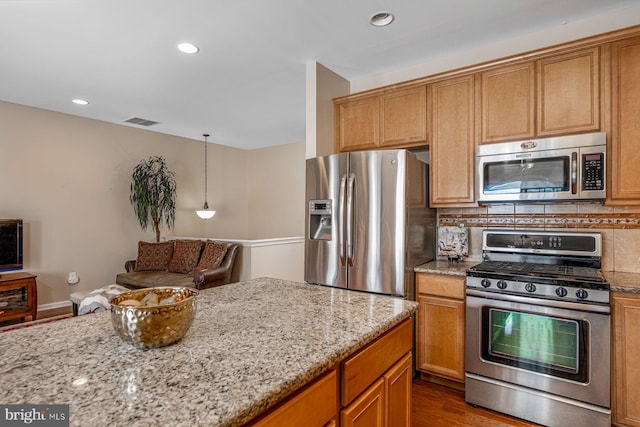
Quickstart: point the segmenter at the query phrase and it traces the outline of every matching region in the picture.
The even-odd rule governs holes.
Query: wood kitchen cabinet
[[[480,99],[479,106],[481,143],[489,143],[601,130],[600,111],[601,107],[600,86],[600,46],[553,55],[545,55],[539,59],[492,68],[480,73]]]
[[[464,379],[464,367],[465,277],[423,273],[417,273],[417,300],[420,305],[418,313],[418,322],[416,336],[416,348],[417,356],[416,369],[424,373],[463,383]]]
[[[610,65],[611,108],[610,156],[608,166],[608,173],[609,183],[607,203],[616,205],[633,204],[640,204],[640,149],[640,78],[640,37],[634,37],[611,44]]]
[[[543,137],[561,134],[596,131],[601,130],[600,119],[600,61],[599,46],[559,55],[548,56],[537,61],[537,119],[536,136]]]
[[[334,120],[335,124],[335,140],[337,152],[371,149],[378,148],[379,144],[380,102],[380,98],[376,95],[347,101],[336,104],[334,108],[335,116]]]
[[[474,184],[475,144],[474,109],[475,89],[475,76],[473,74],[435,82],[428,85],[428,123],[430,147],[430,207],[462,207],[475,206]]]
[[[612,329],[613,349],[612,353],[613,371],[612,403],[613,413],[612,421],[615,425],[640,427],[640,369],[637,358],[640,353],[640,295],[613,292],[612,297]]]
[[[481,143],[488,143],[531,138],[535,137],[535,65],[533,61],[520,63],[497,67],[484,71],[480,73],[479,117]]]
[[[334,105],[335,143],[337,152],[383,148],[420,146],[426,144],[426,88],[424,84],[419,86],[403,89],[399,89],[353,98],[349,97],[336,100]]]
[[[341,400],[343,408],[340,417],[342,427],[411,427],[412,354],[411,350],[413,338],[413,321],[408,319],[379,339],[342,363],[342,379]]]
[[[251,427],[302,426],[335,427],[339,418],[342,427],[411,427],[412,352],[413,330],[413,321],[410,317],[399,324],[343,361],[336,367],[312,382],[279,405],[250,423]]]
[[[380,100],[381,114],[380,147],[384,148],[388,147],[425,145],[427,140],[426,113],[426,86],[422,85],[417,87],[401,90],[396,90],[382,95]]]

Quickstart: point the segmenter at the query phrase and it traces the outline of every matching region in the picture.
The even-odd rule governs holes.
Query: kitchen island
[[[198,309],[193,324],[183,339],[172,346],[145,350],[137,349],[121,340],[114,332],[109,312],[98,313],[26,328],[0,334],[0,373],[4,386],[0,392],[0,404],[41,404],[66,403],[70,405],[70,424],[75,426],[88,425],[192,425],[235,426],[245,424],[292,395],[410,317],[417,310],[417,303],[396,298],[266,278],[261,278],[201,291],[198,300]]]

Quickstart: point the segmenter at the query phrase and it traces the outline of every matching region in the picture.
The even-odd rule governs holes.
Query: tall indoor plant
[[[156,242],[160,242],[160,225],[163,221],[169,229],[173,229],[175,220],[176,183],[173,172],[168,169],[165,159],[161,156],[151,156],[148,160],[143,160],[133,168],[130,199],[138,220],[144,231],[151,221],[156,234]]]

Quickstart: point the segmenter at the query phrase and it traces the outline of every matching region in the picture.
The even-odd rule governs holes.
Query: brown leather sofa
[[[197,289],[204,289],[224,285],[230,282],[234,264],[239,247],[237,244],[231,244],[228,248],[226,253],[219,267],[212,269],[201,270],[191,274],[185,274],[166,271],[135,271],[136,260],[132,260],[126,261],[125,266],[126,272],[118,274],[116,278],[116,283],[131,289],[164,286],[194,287]]]

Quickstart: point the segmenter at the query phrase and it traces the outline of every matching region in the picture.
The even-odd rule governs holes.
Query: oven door
[[[468,292],[466,303],[466,328],[465,363],[466,371],[483,377],[590,403],[608,408],[610,403],[610,314],[580,310],[585,304],[550,301],[549,303],[566,306],[571,308],[554,307],[536,304],[537,299],[496,294],[497,299],[472,296]]]
[[[580,198],[578,182],[579,184],[578,149],[558,149],[552,150],[498,155],[480,156],[476,157],[477,189],[478,202],[521,201],[562,200],[571,200]]]

